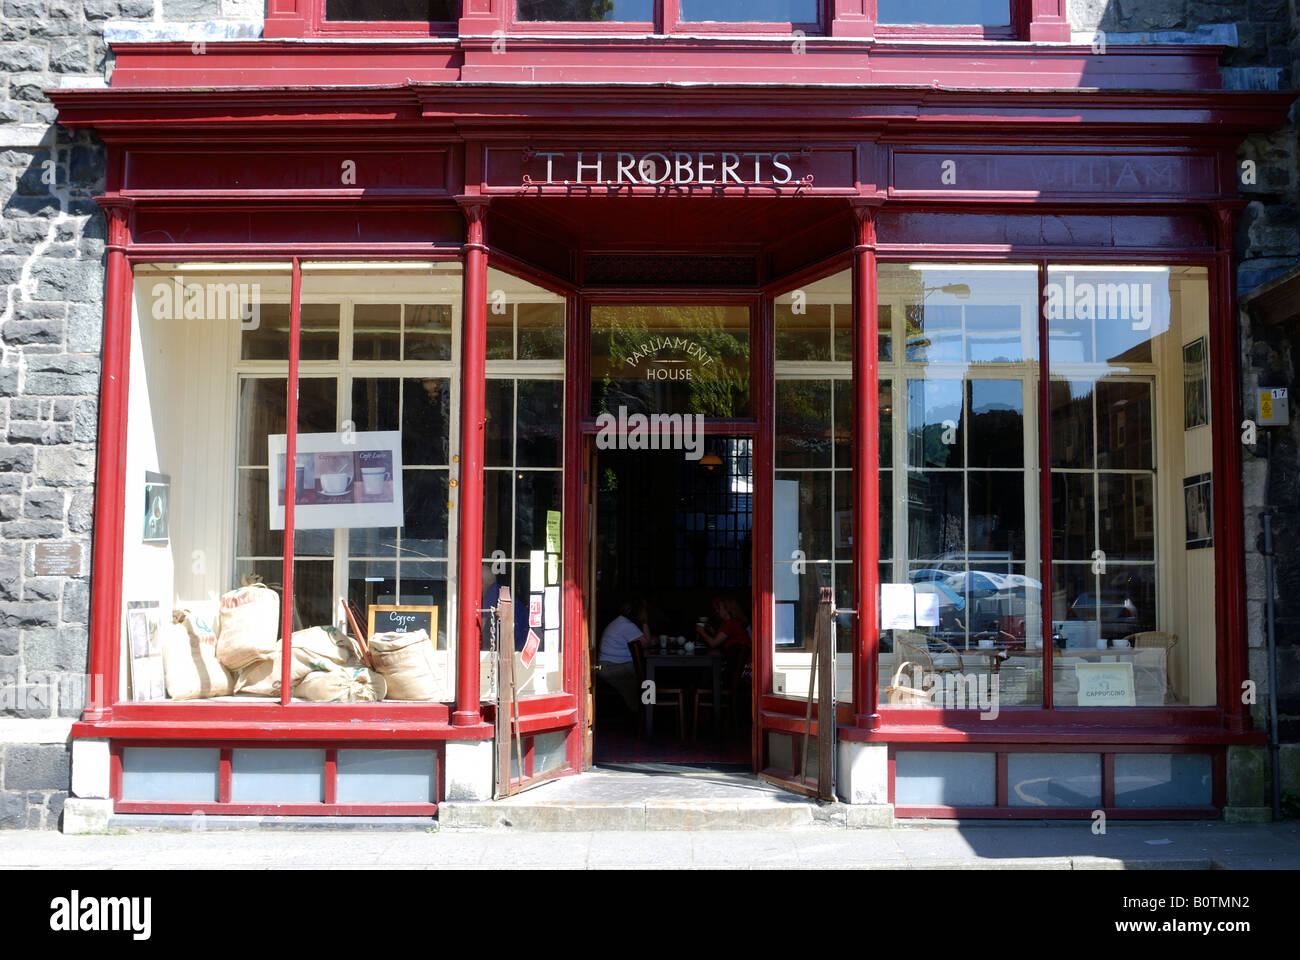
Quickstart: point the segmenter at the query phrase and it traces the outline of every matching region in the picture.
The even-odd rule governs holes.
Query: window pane
[[[372,604],[395,604],[397,600],[397,564],[393,562],[352,561],[348,567],[348,585],[347,592],[349,601],[355,604],[360,611],[367,611]]]
[[[749,308],[741,306],[705,305],[594,305],[591,310],[592,414],[617,413],[622,406],[630,413],[697,413],[713,417],[740,417],[749,415]]]
[[[915,467],[961,467],[963,463],[962,413],[963,407],[963,390],[961,380],[908,380],[908,431],[909,465]]]
[[[514,477],[512,469],[491,469],[484,472],[484,526],[483,549],[485,558],[491,560],[499,550],[501,558],[509,557],[511,553]]]
[[[325,0],[325,20],[360,21],[408,21],[443,23],[454,21],[460,12],[460,4],[453,0]]]
[[[994,563],[1025,559],[1025,503],[1024,474],[1019,471],[972,471],[968,473],[969,523],[969,548],[973,567],[978,562],[982,567]]]
[[[992,26],[1005,26],[1010,24],[1010,0],[877,0],[877,22],[883,24],[979,25]]]
[[[239,391],[239,437],[237,460],[240,465],[254,465],[267,466],[267,434],[284,432],[286,413],[286,378],[280,377],[265,378],[259,377],[249,377],[241,379]]]
[[[403,346],[403,357],[407,360],[445,361],[451,359],[451,339],[452,307],[448,304],[407,304],[404,309]]]
[[[731,0],[681,0],[681,20],[687,22],[705,22],[814,23],[818,21],[818,0],[746,0],[742,4]]]
[[[907,477],[908,493],[908,555],[911,559],[929,564],[964,559],[966,552],[964,488],[964,477],[960,472],[908,471]]]
[[[775,339],[775,360],[831,361],[831,306],[827,304],[796,304],[782,301],[789,298],[778,298],[774,306]]]
[[[450,22],[457,19],[459,12],[459,3],[455,0],[376,0],[326,0],[326,21]]]
[[[519,360],[563,360],[565,308],[564,303],[533,303],[521,302],[518,306],[518,318]]]
[[[559,513],[561,509],[562,491],[562,474],[557,471],[528,471],[516,473],[515,531],[516,545],[515,556],[522,560],[528,558],[531,551],[547,551],[547,512]]]
[[[435,606],[439,610],[436,650],[448,650],[449,609],[448,600],[448,563],[416,563],[405,560],[400,565],[399,596],[402,605]]]
[[[808,561],[833,559],[831,547],[831,534],[833,519],[830,472],[820,471],[777,471],[776,476],[776,488],[774,512],[790,511],[796,525],[787,537],[781,539],[790,541],[789,550],[774,552],[774,556],[789,556],[792,550],[801,550]]]
[[[654,22],[654,0],[516,0],[516,19],[520,21],[561,21],[582,22],[605,21],[630,22]]]
[[[446,470],[429,470],[407,469],[402,472],[405,504],[405,525],[402,532],[401,553],[402,557],[443,558],[448,556],[447,540],[448,532],[448,479]]]
[[[776,384],[775,408],[776,466],[780,468],[805,467],[832,467],[831,430],[831,380],[779,380]]]
[[[1096,547],[1094,475],[1090,473],[1074,473],[1054,472],[1052,476],[1053,497],[1051,510],[1053,531],[1052,556],[1061,561],[1091,561],[1093,551]]]
[[[399,428],[399,402],[398,395],[399,383],[398,379],[355,378],[352,383],[352,420],[357,431],[395,430]]]
[[[1103,380],[1097,384],[1097,410],[1098,466],[1102,468],[1121,469],[1150,469],[1153,465],[1153,452],[1151,387],[1149,383]]]
[[[969,419],[969,430],[967,458],[971,467],[1021,467],[1025,466],[1023,380],[973,380],[967,382]]]
[[[846,379],[832,381],[832,391],[834,399],[834,465],[839,468],[852,468],[853,390],[852,382]]]
[[[511,379],[488,379],[486,383],[485,412],[486,416],[485,431],[485,465],[490,466],[509,466],[513,463],[514,445],[514,419],[515,381]]]
[[[1051,454],[1053,467],[1088,468],[1094,464],[1094,438],[1093,383],[1089,381],[1064,381],[1053,379],[1050,384]]]
[[[400,358],[401,304],[383,304],[357,303],[354,308],[353,331],[353,358],[357,360],[395,360]]]
[[[447,378],[428,377],[403,379],[402,421],[403,461],[406,465],[439,465],[450,464],[449,446],[452,393],[451,381]]]
[[[562,461],[561,453],[563,418],[563,382],[556,380],[519,380],[518,385],[518,435],[516,456],[518,466],[559,467]]]
[[[1154,480],[1150,474],[1123,473],[1098,473],[1098,488],[1100,533],[1099,544],[1108,560],[1155,560],[1155,539]]]

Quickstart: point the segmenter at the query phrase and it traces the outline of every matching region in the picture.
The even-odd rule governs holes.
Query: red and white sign
[[[536,632],[530,629],[528,635],[527,640],[520,654],[520,659],[523,666],[527,667],[531,666],[540,645],[541,641]]]
[[[534,594],[530,596],[529,607],[529,626],[534,628],[543,626],[543,596],[540,594]]]

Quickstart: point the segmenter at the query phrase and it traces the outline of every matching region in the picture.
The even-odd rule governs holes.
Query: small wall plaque
[[[84,574],[83,565],[83,543],[75,541],[60,541],[58,542],[44,542],[31,544],[29,548],[29,572],[35,576],[80,576]]]

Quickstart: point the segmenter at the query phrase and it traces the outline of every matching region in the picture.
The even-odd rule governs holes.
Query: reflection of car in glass
[[[951,576],[953,571],[929,568],[916,569],[909,573],[909,579],[914,583],[941,581]]]
[[[1070,619],[1090,621],[1100,621],[1101,636],[1122,636],[1135,631],[1139,613],[1130,595],[1122,591],[1104,590],[1099,593],[1085,592],[1079,594],[1070,606]]]

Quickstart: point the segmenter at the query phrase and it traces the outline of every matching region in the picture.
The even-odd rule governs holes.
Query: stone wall
[[[66,84],[101,85],[111,72],[111,54],[105,42],[105,27],[114,23],[261,18],[263,0],[0,0],[0,505],[0,828],[56,827],[69,786],[67,728],[82,708],[87,661],[88,577],[37,576],[31,564],[30,548],[41,542],[78,544],[89,566],[101,335],[105,222],[92,197],[103,191],[104,151],[96,136],[55,127],[56,111],[41,91]]]

